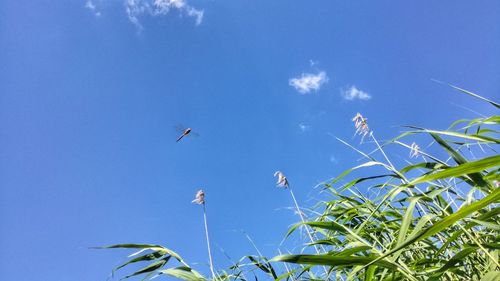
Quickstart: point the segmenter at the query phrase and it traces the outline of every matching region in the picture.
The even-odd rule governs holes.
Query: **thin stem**
[[[389,165],[390,165],[390,167],[394,169],[395,170],[396,170],[394,166],[387,156],[382,148],[379,144],[372,131],[370,134],[372,138],[381,152],[384,157]]]
[[[241,274],[243,278],[243,280],[248,280],[248,279],[245,275],[243,271],[240,267],[238,263],[234,262],[229,255],[225,252],[223,248],[216,244],[216,245],[223,254],[230,262],[235,271],[236,269],[240,270],[240,273],[237,274]]]
[[[216,275],[214,271],[213,261],[211,251],[209,236],[208,231],[207,217],[206,212],[206,208],[205,203],[203,203],[204,219],[205,230],[207,245],[208,252],[210,264],[210,269],[212,274],[213,280],[216,280]]]
[[[291,272],[287,265],[287,263],[284,263],[284,265],[288,275],[290,276],[292,281],[296,281],[295,280],[293,276],[294,275],[289,272]],[[278,247],[278,251],[279,255],[282,255],[282,253],[280,249]]]
[[[248,241],[249,241],[256,251],[258,253],[259,257],[263,257],[263,256],[259,249],[258,249],[256,245],[249,235],[243,230],[241,230],[243,234],[244,234]]]
[[[297,201],[291,188],[289,186],[288,190],[289,188],[290,193],[295,205],[297,211],[303,224],[307,223],[306,222],[301,210],[300,209],[300,208]],[[306,231],[310,239],[311,243],[314,243],[315,241],[312,236],[309,230],[306,225]],[[319,251],[317,248],[316,251],[319,255]]]
[[[305,225],[306,222],[304,217],[292,190],[289,186],[288,186],[291,196],[293,200],[298,213],[303,224],[310,239],[311,243],[314,243],[315,241],[307,225]],[[325,272],[325,277],[327,280],[329,276],[327,268],[323,266],[323,268]],[[313,247],[318,255],[321,254],[320,250],[318,249],[316,245]]]

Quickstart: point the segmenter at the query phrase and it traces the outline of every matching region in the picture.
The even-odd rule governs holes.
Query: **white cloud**
[[[135,24],[138,28],[142,29],[142,26],[139,21],[139,17],[143,15],[159,16],[163,16],[167,14],[172,10],[178,10],[181,14],[185,14],[190,17],[194,17],[197,25],[201,24],[203,19],[203,15],[204,11],[195,8],[188,4],[186,0],[126,0],[125,5],[127,14],[131,22]]]
[[[95,16],[100,16],[101,14],[101,12],[97,10],[96,6],[95,5],[92,0],[87,0],[85,4],[85,8],[86,8],[93,12]]]
[[[96,8],[92,1],[91,0],[87,0],[85,4],[85,7],[93,11],[96,9]]]
[[[289,81],[289,85],[294,87],[299,93],[303,94],[307,94],[312,91],[318,91],[322,85],[329,81],[325,71],[321,71],[316,74],[307,73],[303,73],[299,79],[299,77],[295,78],[291,78]]]
[[[150,10],[150,8],[149,4],[144,2],[141,0],[127,0],[125,3],[125,7],[127,15],[130,21],[140,29],[142,29],[142,26],[139,21],[138,17],[143,14],[146,10]]]
[[[361,100],[367,100],[371,99],[371,95],[366,92],[363,91],[356,88],[358,87],[355,86],[351,86],[349,89],[345,90],[341,90],[341,93],[344,99],[350,101],[358,99]]]
[[[303,123],[299,123],[299,125],[298,125],[301,132],[304,133],[304,132],[309,131],[310,127],[310,126]]]
[[[195,17],[196,21],[196,25],[200,25],[203,19],[204,13],[204,11],[203,10],[199,10],[192,7],[188,7],[187,12],[188,16],[190,16]]]
[[[188,0],[122,0],[128,18],[140,31],[143,27],[139,19],[144,16],[154,16],[152,17],[164,16],[174,10],[181,14],[191,18],[194,18],[196,25],[200,25],[203,19],[204,11],[196,8],[188,4]],[[108,2],[112,3],[114,1],[108,0],[85,0],[85,7],[91,11],[97,16],[101,15],[96,6],[95,3],[101,4],[101,2]]]
[[[313,67],[319,63],[318,61],[315,61],[311,59],[309,61],[311,67]]]
[[[154,5],[153,15],[164,15],[168,13],[172,9],[177,9],[183,12],[189,16],[195,18],[196,26],[202,23],[204,11],[203,10],[199,10],[187,4],[187,0],[154,0],[153,7]]]

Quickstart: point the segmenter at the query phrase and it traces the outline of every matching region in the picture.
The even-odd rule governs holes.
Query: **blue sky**
[[[403,1],[179,1],[148,1],[99,0],[47,1],[0,1],[0,249],[0,280],[102,280],[129,252],[88,250],[89,246],[128,242],[159,243],[177,251],[203,273],[208,274],[201,207],[190,203],[199,187],[205,189],[216,267],[225,268],[229,262],[218,248],[222,248],[234,259],[255,252],[238,229],[247,231],[267,257],[277,254],[277,246],[290,225],[299,220],[288,208],[293,205],[288,193],[275,187],[274,171],[281,170],[287,175],[301,204],[311,207],[318,195],[313,186],[360,162],[358,156],[331,136],[337,136],[358,145],[351,118],[361,111],[380,140],[387,139],[401,132],[400,125],[409,124],[444,129],[456,119],[494,113],[489,105],[460,94],[430,79],[444,80],[498,101],[500,89],[500,2],[494,1]],[[176,144],[174,126],[181,123],[193,128],[201,137],[187,138]],[[367,142],[360,147],[369,152],[373,147]]]

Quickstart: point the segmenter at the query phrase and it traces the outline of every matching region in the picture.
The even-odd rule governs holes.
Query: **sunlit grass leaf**
[[[113,272],[114,272],[130,264],[138,262],[154,260],[162,257],[165,254],[159,251],[154,251],[156,252],[146,254],[130,260],[119,266],[114,269]]]
[[[256,267],[260,269],[264,272],[271,275],[274,279],[277,279],[278,277],[274,269],[267,259],[266,259],[262,257],[247,256],[247,257]]]
[[[184,262],[180,256],[180,255],[173,251],[160,245],[148,244],[117,244],[115,245],[106,246],[90,247],[93,249],[111,249],[115,248],[136,249],[141,249],[154,251],[158,251],[161,253],[167,254],[173,257],[180,262],[184,264]]]
[[[495,167],[500,166],[500,154],[495,156],[488,157],[472,162],[467,162],[457,166],[453,167],[431,174],[420,177],[413,180],[408,185],[415,185],[419,183],[431,181],[446,178],[454,177],[458,177],[483,171]]]
[[[104,249],[119,248],[138,249],[154,249],[159,248],[159,249],[163,248],[163,247],[159,245],[149,244],[114,244],[116,245],[104,246],[92,247],[90,248],[97,249]]]
[[[442,276],[444,272],[456,265],[458,263],[462,262],[466,256],[467,257],[470,254],[475,252],[477,249],[477,247],[466,247],[461,251],[459,252],[454,256],[442,267],[435,273],[431,276],[431,280],[438,280],[438,278]]]
[[[376,265],[379,266],[395,270],[398,268],[398,265],[384,260],[377,260],[378,256],[363,256],[325,255],[283,255],[275,257],[270,262],[276,261],[292,263],[305,264],[323,265],[330,266],[347,266],[366,265],[372,262]]]
[[[500,271],[491,271],[484,275],[480,281],[496,281],[500,280]]]
[[[203,276],[196,271],[189,267],[177,267],[175,268],[170,268],[165,270],[161,270],[157,272],[160,274],[163,274],[171,276],[180,279],[188,281],[202,281],[206,280]]]
[[[465,218],[474,212],[479,210],[493,203],[498,203],[500,200],[500,189],[496,188],[491,194],[484,198],[475,202],[470,205],[464,206],[455,213],[448,216],[429,227],[409,238],[404,242],[400,245],[392,249],[374,261],[377,261],[394,253],[416,242],[436,234],[445,229],[459,220]]]
[[[499,144],[500,142],[498,139],[480,134],[466,134],[458,132],[453,131],[431,130],[414,126],[403,126],[409,128],[418,129],[418,131],[408,133],[426,133],[438,135],[443,135],[448,136],[465,139],[467,140],[480,141],[486,143],[494,143]]]
[[[363,251],[371,250],[372,248],[371,246],[363,245],[362,246],[358,246],[346,249],[340,252],[334,253],[333,254],[333,255],[338,256],[350,256]]]
[[[413,214],[415,206],[420,198],[416,197],[418,198],[415,198],[411,199],[410,203],[406,209],[405,214],[401,223],[401,224],[397,241],[397,246],[401,245],[405,239],[409,228],[413,218]]]
[[[131,277],[146,273],[150,273],[162,267],[167,263],[170,258],[170,256],[168,256],[164,258],[145,267],[121,279],[126,279]]]
[[[489,103],[495,107],[498,108],[500,108],[500,104],[497,103],[472,92],[461,88],[448,83],[447,83],[433,79],[432,80],[434,81],[442,84],[446,84],[451,87],[461,92],[474,97],[480,99]]]
[[[461,236],[464,232],[465,231],[472,228],[477,225],[477,223],[473,221],[468,223],[464,226],[464,227],[452,233],[449,233],[449,235],[452,234],[449,239],[445,242],[435,254],[437,256],[447,249],[448,246]],[[477,216],[477,220],[483,220],[483,221],[496,216],[500,215],[500,208],[494,208],[483,214],[478,217]]]

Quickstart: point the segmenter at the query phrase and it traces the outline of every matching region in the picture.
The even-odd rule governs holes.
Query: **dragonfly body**
[[[190,133],[192,129],[190,128],[188,128],[184,130],[181,135],[177,138],[176,142],[179,142],[182,138]]]

